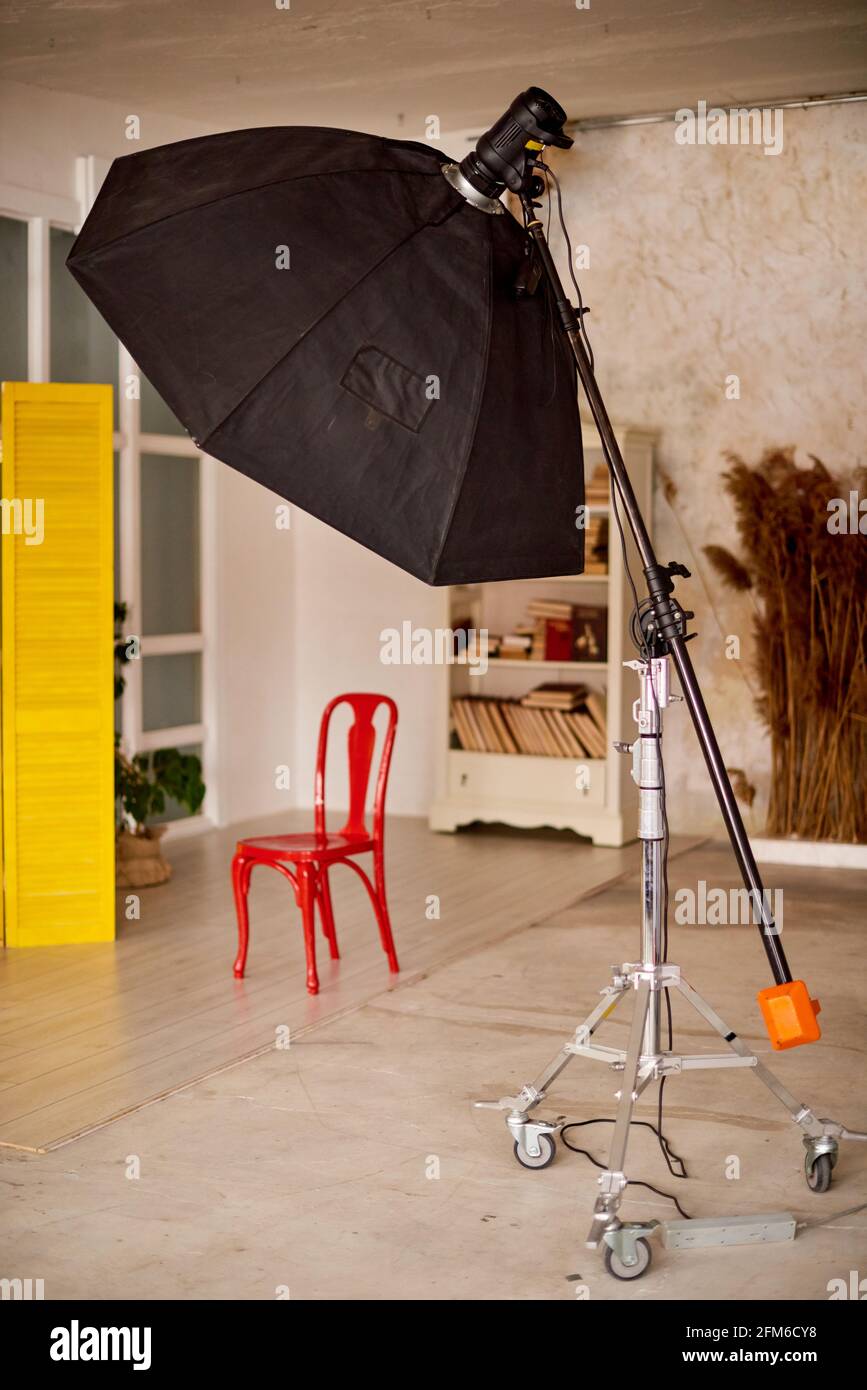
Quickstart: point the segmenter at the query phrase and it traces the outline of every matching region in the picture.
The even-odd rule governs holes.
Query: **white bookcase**
[[[463,616],[472,615],[474,626],[494,632],[508,631],[525,617],[527,603],[533,598],[553,598],[608,606],[607,662],[591,663],[490,659],[485,675],[472,675],[470,666],[457,664],[436,668],[439,713],[435,735],[439,749],[436,796],[429,819],[432,830],[450,832],[474,821],[497,822],[524,828],[544,826],[572,830],[600,845],[619,846],[636,837],[638,796],[630,775],[632,759],[614,751],[614,741],[632,741],[636,733],[631,709],[638,690],[635,674],[622,666],[635,655],[627,630],[633,602],[623,565],[619,537],[609,501],[608,575],[585,575],[456,586],[442,590],[442,626],[447,629]],[[604,761],[467,751],[454,746],[451,699],[474,694],[505,699],[522,696],[539,683],[580,681],[606,694],[608,754]],[[617,427],[616,433],[638,501],[652,534],[652,459],[655,434],[644,429]],[[601,448],[593,424],[582,423],[586,478],[602,460]],[[640,597],[645,592],[640,564],[621,511],[631,565]]]

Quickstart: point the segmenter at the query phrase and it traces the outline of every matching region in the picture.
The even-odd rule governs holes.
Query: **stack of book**
[[[514,631],[493,639],[496,655],[502,660],[526,660],[530,658],[533,639],[532,631],[528,630],[527,626],[519,624]],[[491,650],[489,638],[489,651]]]
[[[530,601],[527,614],[533,621],[533,637],[530,656],[535,660],[568,661],[574,660],[572,645],[573,605],[567,601],[539,599]]]
[[[556,757],[605,759],[607,750],[605,704],[599,694],[579,685],[541,685],[519,700],[511,700],[477,697],[457,698],[452,700],[452,713],[455,732],[461,748],[467,751],[518,754]]]
[[[528,655],[532,660],[565,663],[574,661],[603,662],[607,659],[607,607],[598,605],[577,605],[567,601],[552,599],[533,599],[528,606],[528,616],[532,621],[532,638],[528,646]]]

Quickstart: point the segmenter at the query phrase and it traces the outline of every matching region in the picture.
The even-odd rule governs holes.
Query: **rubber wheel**
[[[639,1238],[636,1242],[636,1253],[638,1257],[636,1264],[629,1266],[625,1265],[611,1247],[606,1242],[604,1254],[604,1264],[606,1271],[616,1279],[623,1281],[630,1281],[642,1277],[650,1267],[652,1256],[650,1245],[645,1238]]]
[[[543,1133],[538,1138],[540,1153],[538,1157],[532,1156],[520,1145],[519,1141],[515,1141],[514,1148],[515,1157],[523,1167],[531,1169],[544,1169],[553,1162],[556,1152],[555,1141],[551,1135]]]
[[[806,1174],[807,1186],[816,1193],[824,1193],[828,1191],[831,1185],[833,1162],[830,1154],[825,1153],[818,1156]]]

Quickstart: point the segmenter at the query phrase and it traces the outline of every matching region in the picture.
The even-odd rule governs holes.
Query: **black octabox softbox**
[[[279,127],[232,132],[163,146],[115,160],[69,257],[68,267],[132,356],[200,447],[428,583],[440,584],[576,573],[583,567],[583,536],[575,514],[583,499],[583,471],[574,368],[545,282],[532,295],[516,296],[515,287],[527,253],[525,231],[511,215],[489,216],[468,205],[441,175],[446,156],[424,145],[332,129]]]

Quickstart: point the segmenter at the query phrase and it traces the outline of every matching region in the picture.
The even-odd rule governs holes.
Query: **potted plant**
[[[200,809],[205,793],[200,759],[195,754],[185,754],[174,748],[159,749],[151,753],[138,753],[128,758],[121,746],[120,734],[115,735],[115,776],[117,843],[117,869],[116,882],[118,887],[143,887],[165,882],[171,877],[171,867],[163,855],[160,842],[167,826],[148,824],[149,819],[164,812],[168,797],[194,814]],[[121,633],[127,614],[127,605],[115,602],[115,699],[119,698],[125,686],[122,667],[130,658],[127,642]]]

